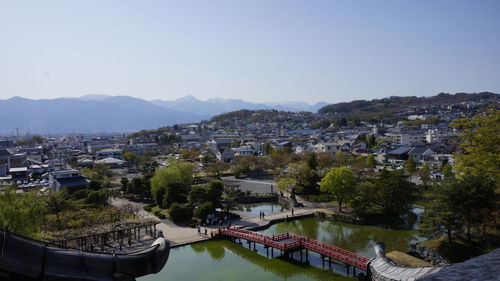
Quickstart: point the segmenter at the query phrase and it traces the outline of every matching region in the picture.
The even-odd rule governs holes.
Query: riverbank
[[[320,212],[324,213],[330,211],[323,209],[295,209],[293,216],[290,211],[288,212],[284,212],[270,215],[266,215],[264,219],[243,217],[237,220],[233,220],[231,223],[232,226],[237,228],[250,230],[254,231],[263,230],[276,223],[296,220],[305,218],[314,217],[316,213]],[[211,231],[217,230],[220,227],[201,227],[201,233],[198,233],[197,228],[181,227],[170,222],[164,232],[166,237],[171,243],[172,247],[178,247],[198,242],[205,241],[211,238],[210,235]],[[207,235],[205,235],[205,228],[207,231]]]
[[[218,230],[218,226],[206,226],[201,227],[200,232],[195,228],[178,225],[167,219],[161,219],[145,211],[143,208],[146,204],[131,201],[124,198],[114,198],[110,200],[111,205],[120,208],[127,206],[131,207],[139,218],[154,218],[162,222],[157,225],[157,230],[162,231],[165,237],[170,243],[172,247],[178,247],[198,242],[209,240],[211,231]],[[232,220],[231,225],[238,228],[257,231],[267,228],[273,224],[281,222],[313,217],[315,213],[322,213],[330,215],[334,214],[333,210],[323,207],[317,208],[314,206],[300,208],[294,209],[293,213],[289,210],[285,212],[267,215],[263,219],[252,217],[243,217],[237,220]]]

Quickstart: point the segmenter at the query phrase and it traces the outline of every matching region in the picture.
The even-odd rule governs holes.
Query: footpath
[[[154,218],[162,222],[157,225],[157,230],[161,230],[168,241],[170,242],[171,246],[175,247],[210,239],[210,235],[211,231],[217,230],[220,226],[202,226],[200,232],[195,228],[180,226],[167,219],[160,219],[144,210],[143,208],[145,204],[131,201],[124,198],[114,198],[110,200],[111,205],[119,208],[127,206],[133,209],[137,217],[144,218]],[[277,221],[290,220],[311,216],[317,212],[321,212],[329,214],[333,213],[332,209],[318,204],[308,203],[304,201],[304,207],[294,209],[293,216],[290,209],[285,212],[267,215],[266,214],[264,219],[252,217],[241,217],[240,219],[231,221],[231,225],[234,227],[251,230],[256,229],[263,228],[270,224]],[[205,236],[205,229],[207,234]]]

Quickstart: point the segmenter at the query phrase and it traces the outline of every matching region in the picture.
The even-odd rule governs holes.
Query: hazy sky
[[[148,99],[174,99],[190,94],[198,98],[239,98],[252,101],[321,101],[333,102],[401,95],[431,95],[441,92],[472,92],[487,91],[500,92],[500,1],[471,0],[387,1],[328,0],[276,1],[237,0],[219,1],[154,1],[148,0],[124,1],[90,0],[37,1],[0,0],[0,99],[18,96],[33,98],[46,98],[79,96],[89,94],[127,95]]]

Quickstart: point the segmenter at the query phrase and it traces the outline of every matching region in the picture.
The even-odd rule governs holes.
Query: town
[[[238,167],[245,176],[249,172],[259,172],[244,164],[244,157],[270,156],[275,152],[294,154],[314,153],[334,155],[341,152],[352,157],[365,157],[373,167],[395,170],[402,169],[409,163],[417,168],[427,167],[431,179],[439,180],[450,176],[459,130],[451,125],[454,120],[473,116],[480,109],[499,102],[498,95],[492,94],[475,101],[409,107],[395,113],[391,122],[368,122],[341,117],[335,118],[335,114],[302,112],[284,112],[268,110],[242,110],[216,116],[210,120],[191,124],[180,124],[155,130],[146,130],[130,134],[119,133],[94,135],[78,134],[59,136],[39,136],[19,133],[19,127],[13,136],[4,136],[0,141],[0,185],[16,185],[19,190],[27,190],[37,187],[49,188],[59,191],[61,187],[82,188],[90,181],[81,174],[82,169],[98,165],[103,165],[114,171],[117,176],[134,175],[138,173],[139,161],[152,161],[165,166],[167,157],[192,162],[196,172],[220,170],[224,172]],[[414,178],[417,184],[420,179]]]
[[[241,110],[217,115],[206,121],[176,125],[131,133],[75,134],[47,136],[24,134],[18,129],[10,136],[4,136],[0,141],[0,183],[4,223],[15,232],[64,247],[103,252],[128,254],[163,234],[172,246],[180,246],[221,236],[247,239],[257,253],[256,242],[262,242],[269,258],[269,245],[286,252],[286,257],[294,259],[289,245],[263,242],[260,236],[240,231],[267,228],[276,222],[289,223],[297,219],[316,217],[355,224],[403,228],[412,233],[402,244],[418,241],[407,253],[392,250],[388,255],[399,264],[410,266],[433,266],[431,270],[469,259],[496,247],[495,223],[490,222],[496,211],[496,182],[489,175],[496,175],[486,152],[497,147],[473,148],[484,143],[471,137],[478,129],[493,130],[480,133],[485,140],[496,137],[499,95],[491,93],[442,95],[425,98],[393,98],[329,105],[315,113],[268,110]],[[322,265],[333,269],[331,257],[339,257],[336,248],[325,252],[328,244],[308,243],[300,247],[300,262],[305,248],[308,263],[307,249],[321,253]],[[367,270],[367,258],[361,255],[354,260],[339,258],[346,266],[348,275]],[[453,211],[453,221],[446,221],[450,214],[442,210]],[[390,245],[391,249],[399,250],[406,247]],[[383,113],[372,108],[386,106]],[[468,200],[473,203],[460,205],[460,200]],[[292,235],[299,241],[311,239]],[[419,221],[419,231],[411,229]]]
[[[0,281],[204,281],[227,280],[373,281],[500,280],[500,51],[500,1],[435,0],[407,1],[305,1],[301,0],[227,1],[46,0],[42,1],[0,1],[0,256]]]

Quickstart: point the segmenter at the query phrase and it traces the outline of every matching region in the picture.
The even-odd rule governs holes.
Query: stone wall
[[[434,251],[427,247],[423,246],[419,244],[411,244],[410,247],[411,247],[409,252],[407,253],[409,254],[416,257],[426,261],[436,266],[445,266],[450,264],[448,261],[439,255]]]

